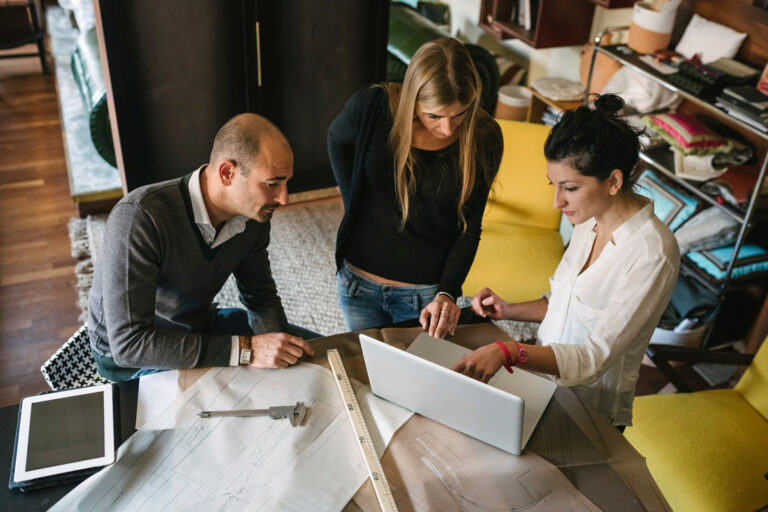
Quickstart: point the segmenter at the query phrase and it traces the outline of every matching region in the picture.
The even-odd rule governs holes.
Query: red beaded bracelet
[[[500,341],[495,342],[500,348],[505,356],[505,362],[503,365],[509,373],[514,373],[512,367],[515,361],[513,361],[510,353],[508,349],[504,343]]]

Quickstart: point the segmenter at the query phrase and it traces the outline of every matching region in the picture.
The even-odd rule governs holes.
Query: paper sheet
[[[183,391],[178,386],[179,370],[172,370],[144,376],[140,378],[139,385],[137,403],[136,422],[134,427],[138,430],[145,430],[152,418],[159,416],[171,405],[175,403]]]
[[[521,456],[515,456],[421,416],[416,415],[398,431],[381,462],[391,486],[399,512],[420,511],[450,512],[469,511],[479,512],[510,510],[532,512],[564,511],[599,512],[599,508],[574,487],[557,468],[527,449]],[[355,496],[355,502],[366,512],[379,510],[375,495],[367,483]]]
[[[213,368],[146,423],[156,430],[140,430],[119,448],[117,462],[83,482],[51,509],[55,511],[88,510],[132,511],[157,510],[339,510],[346,504],[368,476],[353,432],[331,373],[319,365],[303,364],[284,370],[259,370],[245,367]],[[367,387],[358,390],[361,406],[373,438],[383,450],[396,430],[408,420],[412,413],[374,397]],[[305,426],[296,429],[286,420],[274,420],[264,417],[201,419],[196,414],[202,410],[247,409],[289,404],[302,401],[311,408]]]

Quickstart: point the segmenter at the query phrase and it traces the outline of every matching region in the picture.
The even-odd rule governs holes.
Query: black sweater
[[[395,189],[393,154],[387,141],[393,123],[386,91],[379,87],[369,87],[358,91],[332,123],[328,135],[328,148],[331,164],[342,195],[345,211],[337,236],[336,263],[339,268],[345,258],[357,267],[387,279],[418,284],[438,284],[440,290],[459,297],[462,284],[472,264],[480,238],[482,217],[490,188],[483,176],[495,177],[502,155],[502,137],[498,124],[483,111],[479,117],[477,136],[478,146],[478,164],[476,184],[463,209],[467,229],[462,229],[456,207],[460,193],[459,170],[459,142],[437,151],[414,150],[416,188],[410,198],[410,211],[405,227],[401,230],[401,214]]]

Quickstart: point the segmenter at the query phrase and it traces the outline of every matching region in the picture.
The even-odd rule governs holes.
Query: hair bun
[[[625,103],[623,99],[619,96],[614,94],[605,94],[603,95],[596,95],[597,97],[594,102],[595,111],[602,114],[613,115],[617,114],[623,107]]]

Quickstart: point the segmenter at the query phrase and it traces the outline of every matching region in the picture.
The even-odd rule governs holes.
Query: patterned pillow
[[[730,152],[732,145],[731,141],[717,134],[694,117],[680,112],[673,112],[643,116],[642,121],[674,148],[687,155],[693,154],[702,155]]]
[[[697,267],[716,280],[722,280],[734,250],[734,245],[711,250],[690,252],[685,257]],[[768,274],[768,253],[760,246],[753,244],[745,244],[740,249],[731,275],[733,279],[741,278],[758,274]]]
[[[685,222],[696,212],[700,205],[699,201],[687,195],[664,182],[652,170],[645,170],[638,179],[636,183],[636,193],[648,197],[654,201],[654,212],[673,232]]]

